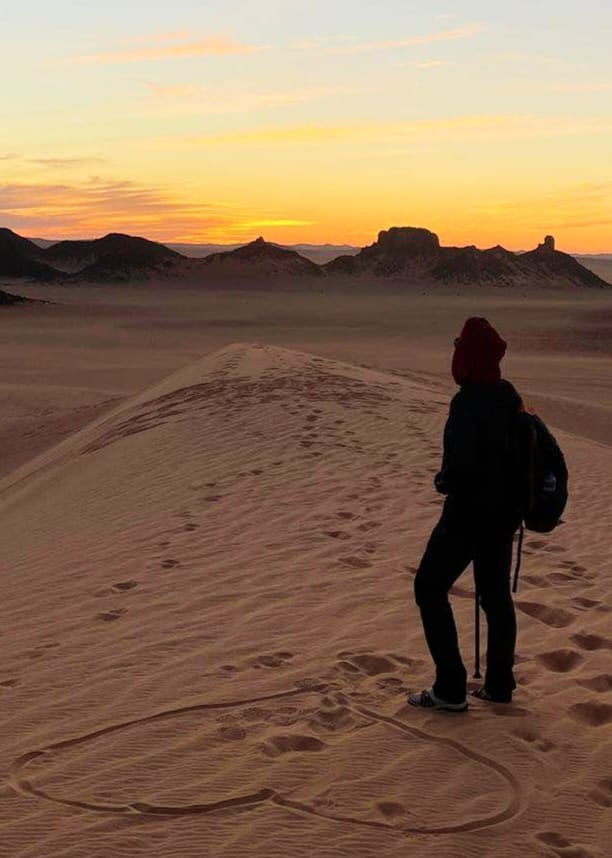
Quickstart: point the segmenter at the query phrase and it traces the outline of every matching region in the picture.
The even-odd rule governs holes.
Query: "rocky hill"
[[[45,249],[7,229],[0,229],[0,276],[32,278],[42,280],[60,279],[64,281],[87,280],[117,280],[142,279],[157,276],[172,266],[174,261],[182,258],[180,254],[161,244],[142,238],[113,233],[96,240],[61,241]]]
[[[534,250],[524,253],[513,253],[499,246],[484,250],[474,247],[442,247],[437,235],[425,228],[394,227],[380,232],[375,243],[354,253],[343,254],[322,265],[289,248],[259,239],[229,251],[212,253],[204,258],[188,258],[165,245],[142,238],[113,233],[92,241],[62,241],[45,248],[6,229],[0,229],[0,276],[81,282],[163,279],[175,281],[196,281],[204,285],[229,281],[305,278],[334,277],[382,278],[412,285],[463,285],[610,289],[611,285],[569,255],[556,250],[554,240],[550,235]]]
[[[437,283],[469,285],[611,288],[608,284],[569,255],[556,251],[553,237],[549,236],[535,250],[517,255],[499,246],[480,251],[476,246],[459,247],[441,247],[437,235],[425,229],[409,227],[394,227],[387,231],[380,232],[377,241],[353,256],[341,256],[325,265],[324,269],[329,275],[370,276],[398,279],[433,285]]]
[[[0,276],[8,277],[27,278],[48,281],[56,278],[58,272],[40,260],[44,253],[37,245],[6,228],[0,228]]]
[[[251,276],[256,277],[302,276],[319,277],[324,274],[322,268],[294,251],[266,241],[262,236],[254,241],[233,251],[215,253],[201,260],[202,270],[208,275],[218,273],[227,276]]]
[[[44,258],[56,268],[66,273],[77,274],[79,279],[88,280],[117,280],[140,279],[158,274],[172,267],[173,261],[181,258],[181,254],[161,244],[142,238],[116,233],[111,233],[101,238],[89,241],[62,241],[44,251]]]

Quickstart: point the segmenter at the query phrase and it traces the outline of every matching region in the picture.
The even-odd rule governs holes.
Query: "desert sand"
[[[601,858],[609,854],[612,798],[611,550],[612,512],[612,297],[595,293],[530,295],[476,291],[399,294],[393,291],[207,292],[159,287],[19,287],[18,292],[58,303],[11,307],[1,313],[0,517],[3,549],[0,588],[0,855],[15,858],[158,856],[350,857],[357,856],[557,856]],[[518,606],[517,689],[511,706],[473,701],[465,714],[429,713],[406,706],[406,693],[430,686],[432,670],[412,592],[413,576],[444,499],[433,491],[449,400],[456,388],[450,374],[452,341],[469,315],[485,315],[509,343],[502,370],[557,436],[570,468],[570,498],[562,526],[549,535],[526,534]],[[467,670],[473,671],[473,609],[471,569],[452,591]]]

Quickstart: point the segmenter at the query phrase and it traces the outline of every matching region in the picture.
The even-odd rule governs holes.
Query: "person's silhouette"
[[[513,418],[524,408],[521,398],[512,384],[501,377],[499,363],[506,350],[506,343],[486,319],[473,317],[466,320],[460,336],[456,339],[451,372],[460,389],[453,397],[444,431],[442,467],[433,480],[436,490],[446,496],[441,517],[431,534],[414,580],[415,599],[421,614],[425,635],[436,669],[435,681],[430,689],[408,696],[411,705],[459,711],[467,709],[467,673],[460,654],[456,627],[447,594],[457,579],[473,562],[476,589],[487,619],[488,633],[485,684],[473,692],[476,697],[510,703],[515,685],[513,669],[516,634],[516,622],[510,587],[510,575],[514,534],[521,522],[516,464],[512,457],[511,430]]]

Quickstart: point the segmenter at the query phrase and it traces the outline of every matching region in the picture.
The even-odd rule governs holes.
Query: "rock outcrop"
[[[530,287],[584,287],[609,289],[610,285],[569,256],[556,250],[554,237],[548,235],[534,251],[518,254],[510,252],[499,245],[483,251],[474,246],[460,247],[441,247],[437,236],[427,230],[404,227],[381,232],[377,241],[353,256],[340,256],[323,267],[329,275],[370,276],[397,279],[423,285],[437,284]]]
[[[321,267],[302,256],[297,252],[266,241],[262,236],[235,250],[225,252],[215,253],[199,261],[203,271],[208,276],[216,272],[228,276],[242,277],[247,276],[258,278],[265,277],[300,276],[321,277],[323,272]]]
[[[181,254],[161,244],[142,238],[116,233],[111,233],[101,238],[89,241],[62,241],[44,251],[45,257],[54,267],[66,273],[77,275],[79,280],[118,280],[141,279],[161,274],[172,268],[173,262],[181,258]]]
[[[57,272],[51,267],[40,261],[44,253],[37,245],[6,228],[0,228],[0,276],[9,277],[34,279],[44,281],[49,281],[57,278]]]
[[[440,246],[438,236],[426,229],[410,227],[394,227],[386,231],[381,231],[376,242],[364,248],[357,255],[343,255],[323,266],[328,274],[346,274],[353,275],[370,274],[383,277],[394,276],[420,276],[435,263],[440,253]]]
[[[44,281],[61,280],[65,282],[118,281],[157,279],[196,281],[202,286],[221,284],[225,281],[265,281],[269,279],[318,278],[322,275],[389,279],[406,285],[433,286],[437,284],[528,287],[590,288],[610,289],[611,285],[569,255],[556,250],[554,237],[548,235],[535,250],[524,253],[513,253],[499,246],[484,250],[474,247],[441,247],[437,234],[426,229],[410,227],[394,227],[380,232],[376,241],[353,255],[342,255],[320,266],[294,250],[266,241],[262,237],[233,250],[214,253],[203,258],[188,258],[164,245],[141,238],[113,233],[92,241],[62,241],[45,249],[7,229],[0,229],[0,276],[32,278]]]

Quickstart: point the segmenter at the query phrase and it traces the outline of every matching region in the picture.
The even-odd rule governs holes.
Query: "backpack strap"
[[[514,577],[512,590],[514,594],[517,592],[518,584],[518,580],[521,561],[521,554],[524,531],[524,525],[523,520],[521,520],[517,553],[517,560]]]

